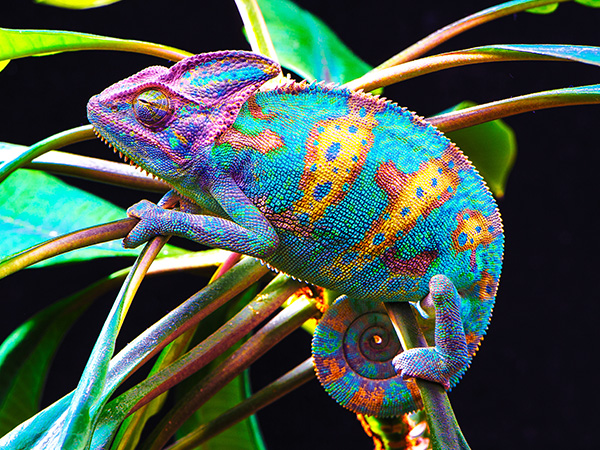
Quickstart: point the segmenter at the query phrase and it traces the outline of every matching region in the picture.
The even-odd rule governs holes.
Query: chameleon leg
[[[219,204],[228,218],[193,213],[202,209],[174,193],[170,192],[161,201],[162,206],[173,206],[179,202],[182,211],[164,209],[146,200],[142,200],[128,209],[127,215],[141,219],[138,223],[123,241],[125,247],[132,248],[157,235],[177,235],[216,248],[220,248],[261,258],[268,256],[276,250],[278,243],[278,237],[272,226],[265,217],[230,178],[223,177],[211,187],[211,199]]]
[[[466,370],[470,359],[460,312],[461,299],[452,281],[443,275],[438,275],[431,278],[429,285],[430,291],[429,295],[435,307],[435,347],[414,348],[401,353],[394,358],[393,363],[396,370],[403,378],[415,377],[439,383],[447,390],[451,387],[451,377]]]

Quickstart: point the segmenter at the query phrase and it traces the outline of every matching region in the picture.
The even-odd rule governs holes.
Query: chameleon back
[[[427,295],[429,278],[442,273],[452,279],[463,299],[462,312],[470,348],[474,353],[489,321],[501,268],[503,245],[502,225],[496,204],[482,179],[460,150],[436,129],[405,109],[371,95],[321,85],[291,82],[272,91],[258,92],[242,108],[234,124],[217,141],[212,155],[230,165],[230,172],[243,191],[259,208],[274,227],[280,240],[277,252],[264,260],[276,268],[306,281],[338,291],[356,299],[383,301],[418,301]]]

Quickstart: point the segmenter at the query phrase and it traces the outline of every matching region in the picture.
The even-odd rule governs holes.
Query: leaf
[[[586,6],[592,7],[596,7],[596,8],[600,7],[600,0],[575,0],[575,2],[579,3]]]
[[[549,4],[533,8],[526,10],[527,12],[537,14],[548,14],[553,12],[558,8],[559,4],[557,3],[551,3],[553,4]]]
[[[117,2],[121,0],[35,0],[36,3],[46,4],[52,6],[63,8],[72,9],[87,9],[99,7],[109,5]]]
[[[195,413],[180,429],[176,435],[183,436],[197,428],[200,424],[209,422],[251,395],[248,371],[244,371],[242,375],[237,377],[224,387]],[[214,437],[196,448],[200,450],[218,450],[222,449],[235,450],[262,450],[266,448],[255,416],[251,416]]]
[[[493,194],[497,197],[503,197],[508,176],[515,160],[517,148],[515,135],[511,128],[502,120],[495,120],[478,125],[445,133],[468,157],[485,180]],[[465,101],[444,112],[456,111],[467,108],[477,103]]]
[[[0,436],[5,434],[19,424],[37,413],[47,372],[56,351],[72,324],[88,307],[94,299],[114,286],[114,280],[108,279],[97,283],[73,295],[54,303],[36,314],[12,332],[0,346]]]
[[[94,225],[124,218],[126,215],[124,210],[94,195],[69,185],[57,178],[39,171],[20,169],[0,184],[0,233],[12,239],[0,239],[0,258],[4,258],[29,248],[54,237]],[[39,263],[32,267],[41,267],[59,263],[79,261],[111,256],[136,256],[140,250],[124,249],[119,241],[112,241],[63,254]],[[163,249],[163,255],[175,256],[187,252],[172,246]]]
[[[45,434],[45,447],[62,448],[67,448],[71,450],[84,450],[89,448],[94,428],[106,403],[118,385],[108,383],[110,363],[115,349],[116,339],[126,314],[141,283],[151,264],[166,241],[166,236],[154,238],[146,244],[128,275],[115,301],[92,350],[85,368],[74,393],[63,423],[53,425]]]
[[[47,55],[66,51],[87,50],[118,50],[150,54],[172,60],[179,60],[192,54],[175,48],[147,42],[131,40],[126,40],[90,34],[53,30],[27,30],[0,28],[0,60],[14,59],[23,57]]]
[[[178,439],[197,429],[201,425],[211,421],[247,398],[251,395],[250,381],[247,369],[225,386],[199,409],[178,429],[176,435]],[[214,437],[197,448],[199,450],[218,450],[222,449],[239,450],[265,450],[265,445],[255,416],[251,416]],[[239,310],[247,305],[257,293],[257,285],[252,285],[237,301],[218,311],[202,322],[202,327],[197,330],[195,337],[199,342],[215,331],[224,323],[232,318]],[[190,387],[194,385],[222,362],[247,339],[247,337],[240,341],[227,352],[217,358],[206,367],[195,374],[176,388],[176,398],[184,397]]]
[[[315,16],[288,0],[257,0],[259,4],[277,53],[280,63],[287,68],[310,81],[319,80],[341,83],[360,77],[370,70],[370,66],[355,55],[335,34],[328,26]]]

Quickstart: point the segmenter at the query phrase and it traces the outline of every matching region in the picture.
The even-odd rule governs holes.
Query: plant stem
[[[295,389],[301,386],[315,377],[312,358],[311,357],[278,379],[211,421],[202,425],[194,431],[183,437],[165,450],[193,450],[205,442],[255,413]]]
[[[266,23],[256,0],[235,0],[236,5],[245,27],[246,33],[252,50],[257,53],[261,54],[275,61],[278,61],[276,51],[271,39]]]
[[[453,131],[509,116],[536,110],[573,105],[594,104],[600,103],[600,85],[591,85],[578,87],[552,90],[529,94],[478,105],[460,110],[425,118],[443,132]]]
[[[125,237],[137,223],[139,219],[128,218],[105,224],[91,227],[64,235],[50,240],[24,251],[5,260],[0,264],[0,279],[38,262],[76,249],[108,241]]]
[[[111,394],[104,389],[109,366],[114,350],[117,337],[130,305],[149,267],[168,239],[164,236],[159,236],[148,242],[140,254],[122,286],[120,291],[97,339],[76,389],[65,420],[60,426],[58,431],[60,435],[58,441],[52,438],[51,442],[58,444],[65,448],[86,448],[93,432],[92,425]]]
[[[164,193],[170,189],[166,183],[160,180],[144,174],[139,170],[128,164],[116,162],[64,152],[52,150],[21,166],[26,168],[95,181],[107,184],[146,191]],[[15,160],[27,147],[14,144],[0,144],[0,156],[6,160]]]
[[[118,424],[128,415],[134,412],[192,374],[204,367],[226,351],[272,313],[294,292],[298,289],[299,283],[281,275],[274,280],[251,302],[225,324],[186,354],[168,366],[158,371],[110,403],[104,411],[100,420],[104,425],[108,422]],[[212,301],[207,307],[194,316],[193,320],[200,316],[205,317],[223,303],[213,305]],[[240,271],[237,265],[214,282],[208,285],[206,289],[221,283],[222,279],[229,278],[232,273]],[[142,349],[132,356],[125,354],[122,359],[127,363],[132,359],[145,359],[149,357],[141,353],[146,350]],[[99,445],[110,440],[110,435],[97,436],[94,445]],[[246,258],[239,264],[247,266],[248,260],[256,263],[260,269],[264,267],[252,258]],[[187,331],[194,330],[199,320],[194,320],[193,326],[187,326]],[[167,326],[163,323],[162,327],[152,326],[160,331]],[[110,426],[103,426],[102,429],[111,429]],[[186,324],[193,321],[189,319]]]
[[[199,408],[223,387],[237,376],[257,359],[293,331],[301,326],[303,322],[320,313],[314,301],[308,301],[298,300],[278,314],[229,357],[213,370],[191,390],[186,395],[181,401],[177,403],[163,419],[142,447],[148,450],[157,450],[163,447],[176,430]]]
[[[429,426],[433,450],[461,449],[465,450],[469,447],[460,429],[445,390],[440,384],[421,379],[414,378],[419,388],[424,407],[427,414],[427,421]],[[419,347],[426,347],[427,343],[423,334],[418,325],[410,304],[406,302],[397,302],[393,303],[384,303],[404,350]]]
[[[91,125],[85,125],[58,133],[43,140],[38,142],[30,147],[17,158],[11,161],[5,161],[0,167],[0,183],[6,179],[11,173],[25,164],[30,162],[35,158],[51,150],[55,150],[74,143],[81,142],[87,140],[96,139]]]
[[[377,71],[372,71],[357,79],[348,82],[344,86],[352,90],[364,89],[362,90],[369,91],[395,83],[450,68],[474,64],[494,62],[521,61],[567,61],[563,58],[526,52],[510,51],[504,51],[490,47],[476,47],[468,49],[431,56],[408,62]]]
[[[539,6],[568,1],[570,0],[517,0],[500,4],[483,10],[452,23],[438,30],[417,42],[373,69],[375,71],[390,67],[413,60],[431,50],[446,41],[466,31],[475,27],[499,18]]]
[[[270,270],[253,258],[246,257],[224,275],[189,298],[183,303],[145,331],[116,355],[111,362],[107,384],[107,389],[113,388],[108,384],[117,386],[134,371],[168,344],[189,329],[195,326],[203,319],[264,276]]]
[[[123,410],[127,407],[131,407],[128,413],[133,412],[154,398],[203,368],[234,345],[282,305],[302,284],[280,274],[267,287],[237,314],[207,338],[171,365],[148,378],[119,398],[119,408]]]

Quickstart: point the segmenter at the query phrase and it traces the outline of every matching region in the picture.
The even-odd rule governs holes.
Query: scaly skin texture
[[[174,188],[158,206],[144,200],[129,209],[128,215],[142,219],[123,243],[132,248],[159,234],[176,234],[204,244],[256,256],[275,268],[303,280],[348,295],[354,304],[432,299],[436,309],[435,347],[424,350],[409,350],[396,359],[398,373],[434,380],[448,387],[454,385],[478,347],[489,321],[501,268],[503,244],[502,226],[496,204],[483,181],[462,153],[436,129],[413,114],[384,99],[331,86],[287,80],[276,87],[260,90],[260,86],[281,71],[277,64],[263,57],[245,52],[221,52],[190,57],[169,68],[152,66],[93,97],[88,104],[88,118],[100,135],[138,165],[169,183]],[[401,397],[389,401],[400,404],[394,412],[412,408]],[[379,405],[356,411],[377,416]],[[321,339],[317,352],[334,340]],[[347,388],[359,392],[360,386],[350,384]],[[325,360],[333,368],[336,358]],[[334,305],[327,314],[336,315]]]

